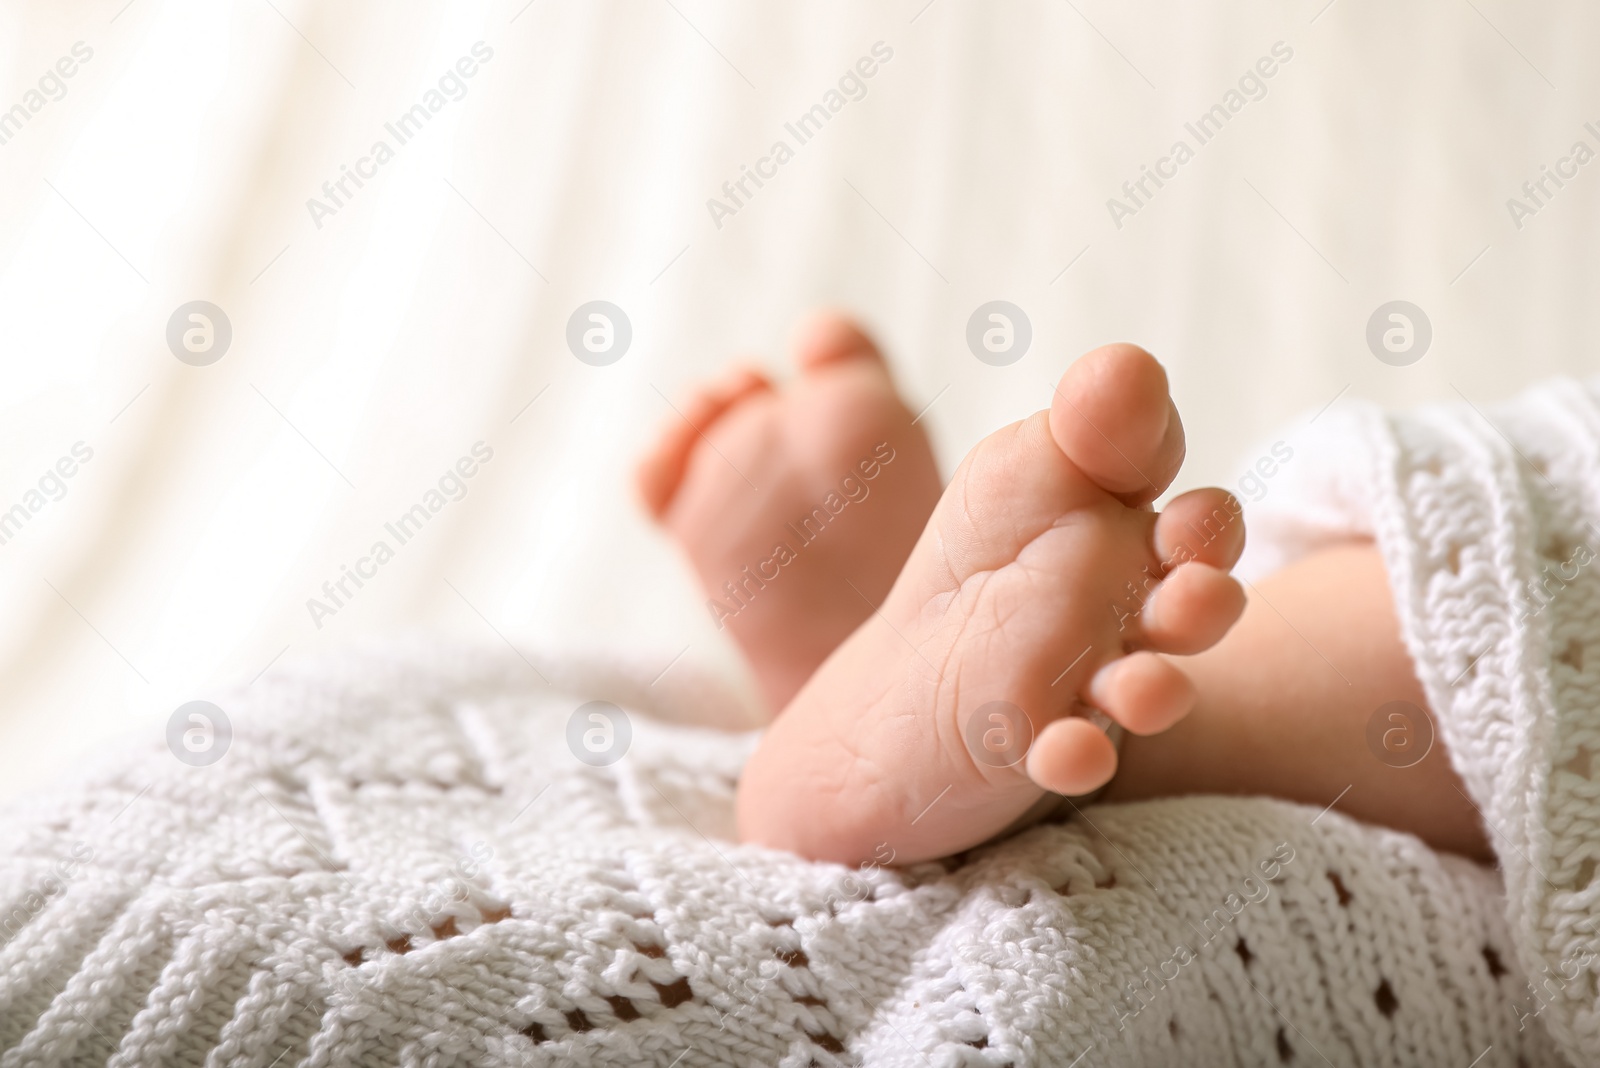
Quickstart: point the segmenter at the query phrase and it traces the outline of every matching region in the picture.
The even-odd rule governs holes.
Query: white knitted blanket
[[[1390,565],[1405,630],[1445,738],[1494,833],[1504,878],[1338,814],[1264,800],[1190,799],[1096,808],[937,865],[847,869],[732,843],[731,799],[751,736],[669,724],[718,701],[714,689],[570,676],[535,658],[395,649],[277,673],[221,702],[236,729],[222,760],[190,767],[156,741],[10,811],[0,823],[0,1068],[27,1065],[787,1065],[1432,1065],[1480,1068],[1595,1063],[1600,1044],[1594,940],[1600,795],[1589,760],[1599,747],[1600,587],[1588,566],[1600,502],[1600,395],[1563,382],[1481,415],[1466,405],[1393,418],[1346,403],[1294,437],[1295,459],[1253,515],[1258,568],[1356,532],[1375,533]],[[567,740],[574,710],[596,697],[626,705],[632,730],[626,757],[605,767],[579,762]]]

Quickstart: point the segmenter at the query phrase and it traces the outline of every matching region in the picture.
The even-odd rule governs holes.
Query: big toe
[[[797,362],[803,370],[809,371],[843,360],[859,358],[881,361],[881,352],[873,338],[852,318],[841,313],[825,310],[813,314],[801,322],[793,337],[793,348]]]
[[[641,499],[652,516],[660,520],[674,498],[687,470],[690,457],[710,426],[746,397],[771,389],[771,383],[760,371],[748,366],[739,366],[701,388],[681,407],[675,405],[673,415],[654,443],[640,459],[635,472],[636,485]]]
[[[1055,441],[1080,470],[1101,487],[1132,505],[1148,504],[1165,490],[1181,466],[1185,450],[1183,427],[1169,393],[1167,375],[1159,362],[1145,350],[1131,344],[1115,343],[1091,351],[1068,368],[1057,387],[1050,412],[1050,428]]]

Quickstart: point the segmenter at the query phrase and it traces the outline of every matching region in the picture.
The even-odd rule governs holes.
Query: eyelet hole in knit
[[[672,1010],[696,999],[687,977],[680,977],[669,983],[650,982],[662,1008]],[[561,1014],[571,1034],[583,1034],[603,1026],[615,1026],[602,1019],[598,1022],[580,1007],[575,1006]],[[621,995],[604,997],[619,1025],[644,1018],[644,1014],[633,1000]],[[838,1055],[845,1053],[845,1046],[839,1037],[825,1031],[815,1034],[808,1032],[807,1038],[829,1054]],[[434,938],[439,941],[463,935],[455,915],[447,915],[430,927]],[[804,950],[797,947],[778,949],[774,955],[787,966],[799,969],[809,968],[810,961]],[[542,1044],[554,1040],[546,1023],[531,1021],[518,1032],[533,1042]],[[412,934],[403,932],[384,942],[384,949],[402,956],[416,948]],[[499,923],[511,918],[511,908],[506,904],[478,908],[483,923]],[[646,958],[660,959],[668,955],[664,947],[647,942],[633,942],[631,947]],[[368,958],[368,947],[357,946],[341,954],[343,960],[353,968],[362,965]],[[795,999],[798,1004],[814,1008],[827,1008],[827,1002],[819,997],[805,996]],[[795,936],[791,920],[781,918],[769,923],[775,929]]]
[[[1580,673],[1583,671],[1584,655],[1584,645],[1576,639],[1571,639],[1555,657],[1556,661],[1565,665]],[[1587,777],[1587,770],[1582,774]]]
[[[808,1038],[819,1047],[830,1053],[837,1055],[845,1053],[845,1048],[842,1042],[836,1037],[826,1032],[816,1034],[806,1033]]]
[[[650,985],[654,988],[664,1007],[673,1008],[692,999],[693,994],[686,976],[666,985],[659,984],[652,981]]]
[[[1392,1018],[1398,1008],[1398,1001],[1387,979],[1383,979],[1374,994],[1375,1005],[1386,1018]]]
[[[578,1005],[560,1013],[569,1034],[582,1034],[614,1025],[602,1017],[598,1020]],[[663,1007],[669,1010],[694,999],[687,978],[682,978],[670,984],[651,983]],[[626,1024],[646,1017],[636,1002],[625,996],[618,994],[602,997],[615,1017],[617,1024]],[[534,1043],[544,1043],[565,1038],[565,1033],[552,1036],[546,1025],[538,1021],[531,1021],[518,1032]]]
[[[1336,893],[1338,904],[1342,907],[1347,907],[1353,897],[1343,882],[1339,874],[1330,870],[1325,873]]]
[[[1294,1057],[1294,1050],[1288,1040],[1284,1028],[1279,1028],[1276,1034],[1276,1047],[1279,1058],[1282,1063],[1289,1063]]]
[[[1575,882],[1571,888],[1575,890],[1581,890],[1588,887],[1593,881],[1596,869],[1596,862],[1594,858],[1586,858],[1581,864],[1578,870]]]
[[[1573,555],[1574,547],[1569,541],[1558,533],[1552,533],[1546,540],[1539,550],[1542,557],[1557,563],[1564,563]]]
[[[1248,968],[1254,959],[1254,955],[1243,938],[1240,938],[1235,947],[1235,952],[1239,957],[1244,967]]]
[[[1508,973],[1504,966],[1497,951],[1492,946],[1484,946],[1482,953],[1491,977],[1497,980]]]
[[[1580,746],[1574,756],[1566,762],[1558,766],[1560,770],[1564,770],[1581,778],[1589,779],[1592,769],[1592,753],[1588,748]]]
[[[1579,745],[1578,749],[1571,759],[1562,765],[1562,771],[1568,771],[1582,779],[1587,779],[1594,766],[1594,753]]]

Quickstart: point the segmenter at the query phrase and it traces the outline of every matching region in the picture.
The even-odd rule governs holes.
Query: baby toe
[[[1205,563],[1189,562],[1178,566],[1163,579],[1143,611],[1140,626],[1144,645],[1161,652],[1178,655],[1191,655],[1205,650],[1220,640],[1238,619],[1245,605],[1245,595],[1239,583],[1226,573]]]
[[[1108,783],[1116,771],[1117,759],[1115,747],[1105,733],[1085,718],[1067,717],[1048,724],[1039,734],[1028,751],[1025,765],[1028,776],[1038,787],[1071,797],[1089,793]]]
[[[1154,734],[1168,729],[1192,709],[1197,697],[1193,684],[1183,671],[1153,652],[1137,652],[1113,661],[1100,669],[1091,680],[1088,690],[1089,701],[1130,732],[1140,735]]]
[[[1213,487],[1186,492],[1170,501],[1157,519],[1154,532],[1154,548],[1164,567],[1171,569],[1185,562],[1195,561],[1225,570],[1231,569],[1238,560],[1245,545],[1245,529],[1240,502],[1233,495],[1222,489]]]

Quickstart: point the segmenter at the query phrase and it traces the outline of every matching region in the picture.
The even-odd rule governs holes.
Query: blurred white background
[[[1284,438],[1335,398],[1495,400],[1540,377],[1594,367],[1600,162],[1586,164],[1517,228],[1506,202],[1583,142],[1600,151],[1600,12],[1593,5],[1490,0],[1241,2],[1213,10],[1175,0],[737,4],[687,0],[336,3],[325,0],[12,0],[0,10],[0,509],[25,508],[0,547],[0,795],[57,775],[116,736],[159,734],[176,705],[255,678],[272,663],[402,628],[530,649],[605,647],[737,673],[683,563],[632,500],[630,463],[690,384],[745,354],[786,376],[785,338],[796,317],[819,303],[851,308],[882,334],[912,408],[923,408],[946,471],[982,435],[1045,404],[1052,381],[1077,354],[1107,339],[1137,340],[1166,360],[1191,439],[1180,487],[1238,481],[1257,441]],[[320,629],[306,606],[480,440],[494,459]],[[1280,42],[1293,57],[1137,214],[1114,226],[1108,204]],[[759,158],[878,41],[893,58],[733,216],[714,223],[706,202]],[[333,214],[315,220],[306,202],[357,162],[481,40],[475,74]],[[979,363],[964,342],[968,316],[995,298],[1017,303],[1033,323],[1032,348],[1006,368]],[[625,309],[634,337],[622,360],[596,368],[573,358],[563,335],[574,308],[599,298]],[[1381,364],[1364,341],[1373,309],[1398,298],[1422,307],[1434,328],[1430,351],[1405,368]],[[232,344],[210,367],[180,363],[165,340],[173,310],[195,299],[216,303],[232,323]],[[58,485],[45,475],[81,441],[93,457]]]

